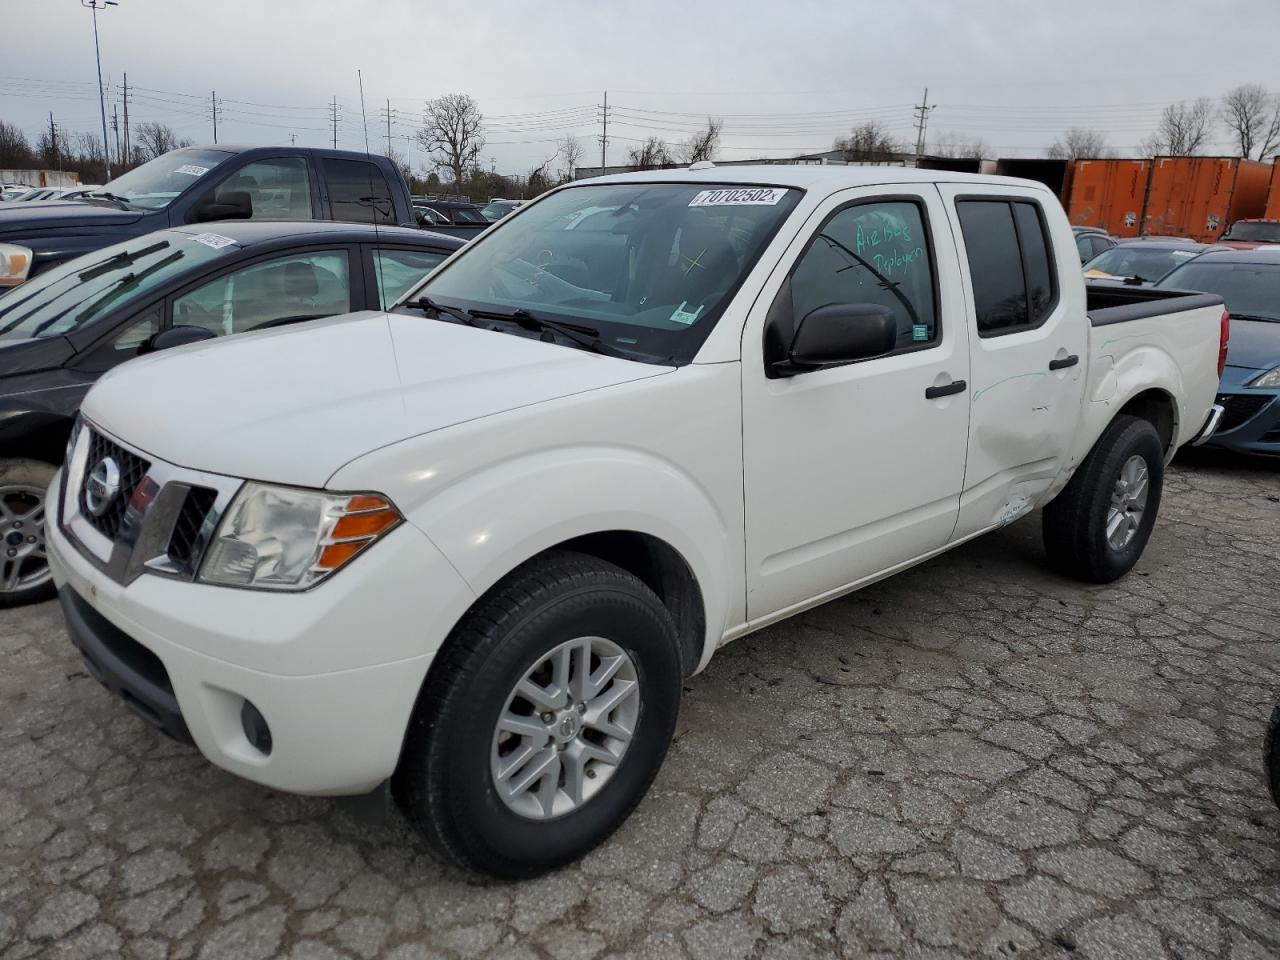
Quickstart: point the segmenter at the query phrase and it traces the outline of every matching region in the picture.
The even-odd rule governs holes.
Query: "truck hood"
[[[669,372],[672,368],[618,359],[516,335],[472,328],[408,314],[363,312],[183,347],[128,362],[99,380],[82,405],[85,415],[111,433],[155,457],[190,468],[245,478],[316,487],[323,486],[340,466],[379,447],[503,411]]]
[[[21,240],[22,237],[53,230],[73,230],[77,232],[88,232],[137,222],[145,214],[141,211],[125,210],[101,204],[70,201],[24,202],[0,205],[0,238]]]

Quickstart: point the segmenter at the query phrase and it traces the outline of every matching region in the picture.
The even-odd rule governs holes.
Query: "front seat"
[[[694,214],[681,226],[674,252],[660,267],[645,299],[655,306],[670,304],[677,306],[684,302],[685,313],[697,313],[700,307],[709,307],[731,284],[739,269],[738,258],[722,226],[703,215]]]

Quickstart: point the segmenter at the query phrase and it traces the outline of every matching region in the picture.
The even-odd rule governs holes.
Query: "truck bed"
[[[1102,326],[1219,305],[1224,302],[1220,296],[1190,291],[1145,287],[1086,283],[1086,310],[1092,326]]]

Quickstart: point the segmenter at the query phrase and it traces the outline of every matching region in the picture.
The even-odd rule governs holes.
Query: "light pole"
[[[81,0],[82,6],[92,9],[95,46],[100,103],[105,171],[105,182],[109,182],[111,178],[111,172],[107,133],[107,128],[99,46],[96,14],[98,9],[118,5],[117,0]]]

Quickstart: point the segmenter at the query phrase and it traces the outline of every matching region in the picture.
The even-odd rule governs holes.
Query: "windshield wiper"
[[[137,273],[130,273],[111,282],[107,289],[98,297],[77,314],[71,326],[65,333],[76,329],[122,295],[138,286],[148,277],[185,256],[183,251],[177,250]],[[38,335],[75,307],[75,303],[47,320],[36,328],[35,335]]]
[[[535,331],[543,331],[546,339],[551,343],[550,333],[555,332],[583,348],[606,355],[626,359],[633,359],[629,353],[605,343],[599,339],[600,331],[595,327],[536,316],[526,309],[520,308],[508,312],[485,310],[472,310],[468,311],[473,317],[513,322],[525,329]]]
[[[423,295],[415,300],[405,302],[402,306],[410,307],[422,310],[426,313],[434,313],[438,317],[448,317],[459,323],[474,327],[482,327],[469,312],[460,311],[440,304]]]
[[[92,199],[104,199],[115,203],[119,205],[121,209],[132,209],[128,200],[113,193],[106,191],[94,191],[87,194],[85,198]]]
[[[1231,319],[1237,319],[1253,321],[1272,322],[1280,322],[1280,317],[1273,317],[1243,313],[1228,311],[1229,315]]]
[[[77,276],[80,281],[90,280],[109,272],[121,266],[131,265],[146,256],[168,247],[170,241],[160,241],[133,252],[123,251],[81,272]]]

